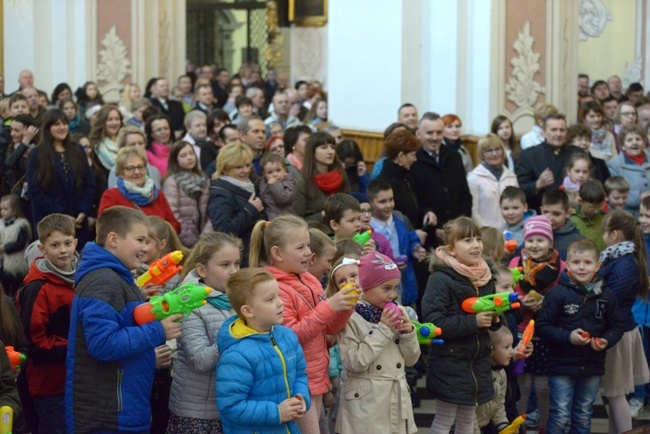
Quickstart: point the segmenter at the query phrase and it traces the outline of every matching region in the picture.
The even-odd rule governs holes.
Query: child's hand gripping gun
[[[513,277],[514,285],[516,286],[520,280],[522,280],[524,276],[523,269],[523,267],[514,267],[509,269]]]
[[[147,272],[145,273],[137,279],[137,283],[141,288],[150,283],[162,286],[171,279],[171,278],[182,270],[182,266],[177,265],[183,260],[183,256],[182,251],[178,250],[169,253],[151,264]]]
[[[445,340],[439,339],[435,339],[436,337],[441,335],[442,331],[440,328],[431,323],[421,323],[413,321],[412,323],[416,329],[418,342],[422,345],[439,344],[443,344]]]
[[[12,430],[13,422],[13,409],[8,406],[2,406],[0,409],[0,434],[11,434]]]
[[[370,240],[372,236],[372,230],[366,230],[366,231],[355,234],[352,239],[358,244],[363,247]]]
[[[481,297],[472,297],[463,301],[462,308],[466,313],[494,312],[494,316],[500,315],[501,313],[511,309],[520,307],[517,294],[510,292],[501,293],[493,294]]]
[[[6,346],[6,351],[12,368],[15,372],[19,365],[26,360],[26,355],[16,351],[13,346]],[[0,430],[0,434],[4,434],[1,432]]]
[[[508,230],[504,230],[503,232],[503,236],[505,240],[504,249],[510,254],[514,254],[517,249],[518,245],[516,240],[514,239],[514,235],[509,231]]]
[[[512,423],[498,433],[499,434],[517,434],[519,429],[523,423],[524,423],[526,418],[526,414],[523,414],[514,419]]]
[[[526,348],[531,341],[534,333],[535,320],[530,320],[529,323],[525,329],[522,338],[520,346],[516,355],[516,359],[522,359],[524,356]]]
[[[188,283],[180,287],[161,296],[154,296],[147,302],[135,308],[134,313],[134,319],[139,326],[157,320],[159,321],[176,314],[183,314],[187,316],[195,309],[206,304],[206,299],[212,290],[210,287],[197,285],[196,283]]]

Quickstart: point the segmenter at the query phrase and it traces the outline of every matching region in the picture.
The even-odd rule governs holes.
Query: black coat
[[[211,180],[210,187],[210,195],[207,210],[209,218],[213,226],[214,231],[228,233],[230,233],[242,239],[244,250],[242,254],[242,268],[248,265],[248,253],[253,226],[260,219],[266,219],[265,212],[261,213],[248,201],[251,195],[249,192],[222,179]]]
[[[492,384],[491,365],[490,357],[492,348],[487,328],[477,328],[476,315],[467,313],[462,310],[462,302],[468,298],[493,294],[495,289],[493,280],[478,289],[468,279],[446,265],[430,275],[422,302],[422,310],[425,322],[430,322],[441,328],[444,345],[430,345],[427,372],[427,391],[436,398],[448,403],[472,406],[485,404],[494,398],[494,388]]]
[[[565,170],[568,164],[570,157],[575,153],[584,153],[579,147],[565,145],[558,149],[554,148],[545,141],[539,145],[523,150],[519,157],[515,170],[518,180],[519,186],[525,193],[529,208],[539,211],[543,194],[547,191],[559,188],[561,186],[566,175]],[[539,177],[546,168],[550,168],[554,177],[554,184],[537,192],[536,183]]]
[[[180,102],[172,100],[167,100],[167,104],[168,108],[166,110],[160,101],[155,97],[150,98],[153,106],[157,107],[161,110],[163,114],[167,115],[171,121],[171,125],[173,132],[180,131],[184,131],[184,117],[185,115],[182,104]]]
[[[471,217],[472,198],[468,186],[464,168],[460,154],[441,145],[439,152],[439,164],[422,147],[417,153],[417,161],[411,166],[410,173],[413,188],[415,192],[419,208],[419,223],[415,226],[419,228],[424,216],[428,211],[433,211],[438,218],[438,228],[447,222],[461,216]]]
[[[548,375],[583,376],[602,376],[604,372],[606,351],[594,351],[590,345],[577,346],[570,343],[570,335],[573,330],[580,328],[588,332],[593,337],[601,337],[608,341],[607,349],[613,347],[623,335],[623,323],[618,311],[617,298],[602,280],[590,291],[572,281],[564,271],[557,285],[547,291],[538,319],[535,332],[544,342],[548,348]]]
[[[408,170],[387,159],[384,163],[381,172],[376,179],[386,182],[392,187],[395,204],[395,209],[403,213],[409,220],[413,226],[420,227],[418,216],[418,205],[412,186]]]

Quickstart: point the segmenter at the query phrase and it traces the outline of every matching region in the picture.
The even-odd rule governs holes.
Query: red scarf
[[[331,195],[337,192],[343,182],[343,178],[340,172],[334,169],[329,172],[322,174],[316,174],[314,177],[314,181],[317,187],[322,191],[328,195]]]
[[[641,153],[641,154],[637,156],[633,156],[627,152],[625,152],[626,156],[629,158],[638,165],[642,165],[645,161],[645,157],[644,153]]]

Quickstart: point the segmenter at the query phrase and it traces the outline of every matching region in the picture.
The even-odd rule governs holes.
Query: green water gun
[[[503,292],[505,293],[500,293],[488,295],[481,297],[472,297],[463,301],[462,308],[466,313],[494,312],[494,315],[498,315],[513,308],[519,308],[518,295],[512,292]]]
[[[181,286],[161,296],[152,296],[149,301],[135,308],[133,316],[138,325],[142,325],[157,320],[159,321],[176,314],[183,314],[187,316],[195,309],[205,305],[207,296],[211,293],[212,288],[191,282]]]
[[[371,240],[372,234],[372,230],[368,230],[363,232],[358,233],[352,238],[354,242],[358,243],[359,245],[364,246],[367,242]]]
[[[523,271],[523,267],[514,267],[509,269],[513,277],[514,283],[514,285],[517,285],[520,280],[523,279],[524,275]]]
[[[441,335],[442,331],[440,328],[431,323],[421,323],[413,321],[412,322],[416,329],[418,342],[422,345],[439,344],[443,344],[445,340],[439,339],[435,339],[436,337]]]

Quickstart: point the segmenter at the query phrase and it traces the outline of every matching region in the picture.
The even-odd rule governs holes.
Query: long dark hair
[[[191,147],[193,152],[195,152],[193,146],[192,144],[186,141],[181,140],[177,142],[172,145],[169,157],[168,164],[168,169],[162,181],[175,174],[187,170],[181,168],[178,162],[178,156],[183,149],[188,146]],[[195,166],[189,171],[197,175],[202,176],[206,176],[201,170],[198,155],[197,157],[195,153],[196,161]]]
[[[306,143],[304,160],[302,174],[307,186],[307,193],[308,197],[313,198],[317,196],[318,192],[318,188],[313,180],[316,173],[316,169],[315,152],[316,148],[323,145],[330,144],[335,148],[336,142],[334,138],[330,134],[323,132],[318,132],[310,135]],[[341,174],[343,181],[338,190],[339,193],[350,193],[349,183],[346,172],[342,163],[335,151],[333,164],[328,167],[328,171],[336,170]]]
[[[94,123],[88,136],[90,142],[94,149],[106,138],[105,131],[107,121],[111,112],[116,111],[118,114],[120,121],[121,127],[124,126],[123,117],[117,105],[115,104],[107,104],[102,106],[98,112],[96,120]]]
[[[52,105],[57,105],[57,104],[59,100],[59,94],[63,91],[67,89],[70,93],[70,97],[68,98],[72,98],[73,94],[73,92],[69,85],[66,83],[59,83],[54,89],[52,93],[51,102]]]
[[[508,117],[501,115],[495,117],[492,123],[491,128],[491,132],[498,135],[498,130],[502,123],[507,122],[509,123],[512,131],[511,137],[508,142],[508,146],[512,154],[513,159],[516,161],[518,158],[521,151],[520,145],[516,138],[516,136],[512,122]],[[504,161],[506,157],[504,154]]]
[[[171,120],[168,115],[162,114],[158,114],[151,116],[146,119],[145,128],[145,132],[147,140],[146,147],[147,150],[152,150],[153,137],[152,134],[153,131],[152,126],[153,122],[159,120],[166,120],[168,124],[170,131],[170,141],[173,141],[174,137],[174,132],[172,126]]]
[[[639,277],[639,281],[638,294],[645,300],[647,300],[648,294],[648,288],[650,284],[650,280],[648,276],[647,255],[643,233],[634,216],[630,212],[619,209],[611,212],[605,216],[602,225],[603,231],[612,231],[616,230],[622,233],[626,241],[632,241],[635,247],[634,258],[638,269]]]
[[[58,109],[53,109],[46,112],[43,118],[41,132],[41,138],[37,147],[33,150],[36,154],[37,172],[37,183],[40,188],[46,192],[50,192],[54,184],[56,162],[58,158],[54,145],[54,139],[50,130],[53,125],[61,120],[67,126],[68,122],[62,110]],[[85,165],[87,165],[86,157],[83,150],[76,144],[72,141],[69,132],[62,143],[75,180],[75,188],[80,188],[85,179]]]

